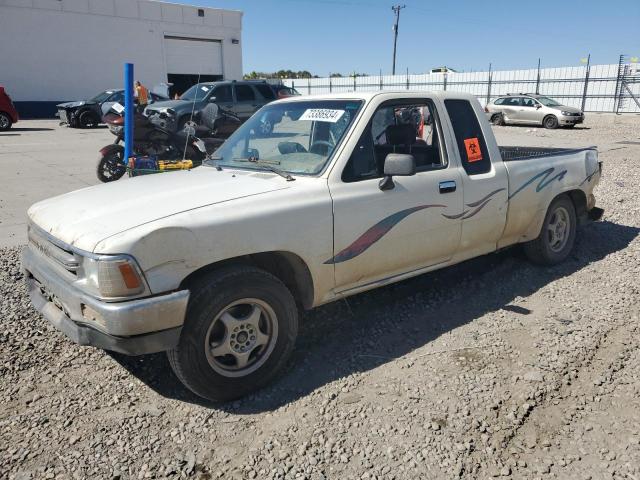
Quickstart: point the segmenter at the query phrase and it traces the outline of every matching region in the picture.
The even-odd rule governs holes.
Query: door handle
[[[448,193],[456,191],[456,182],[454,181],[444,181],[439,183],[439,191],[441,194]]]

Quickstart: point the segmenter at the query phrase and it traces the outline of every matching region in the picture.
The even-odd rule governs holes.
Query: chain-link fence
[[[578,107],[590,112],[609,112],[624,113],[640,112],[640,63],[624,63],[621,58],[620,64],[516,70],[454,73],[411,74],[390,76],[380,75],[353,77],[294,79],[283,79],[284,84],[295,88],[302,94],[315,94],[335,92],[365,92],[386,90],[438,91],[445,90],[471,93],[475,95],[483,105],[500,96],[509,93],[538,93],[552,97],[566,105]]]

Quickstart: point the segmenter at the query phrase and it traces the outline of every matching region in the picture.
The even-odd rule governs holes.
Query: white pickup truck
[[[77,343],[135,355],[165,351],[178,378],[196,394],[214,400],[228,400],[246,394],[267,383],[285,363],[295,344],[300,311],[521,243],[531,260],[545,265],[560,262],[572,251],[578,225],[602,216],[592,193],[603,169],[595,149],[531,149],[498,146],[484,112],[474,97],[458,93],[378,92],[288,98],[265,106],[235,132],[203,166],[189,171],[149,175],[84,189],[37,203],[29,209],[29,243],[22,260],[33,304],[51,323]],[[269,133],[259,133],[263,119],[282,118]]]

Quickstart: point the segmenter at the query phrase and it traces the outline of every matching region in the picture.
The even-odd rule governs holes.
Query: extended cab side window
[[[383,177],[385,157],[390,153],[404,153],[413,155],[416,161],[416,168],[418,172],[445,167],[446,163],[442,158],[440,147],[441,143],[441,130],[432,101],[406,101],[388,102],[379,107],[368,124],[353,152],[342,174],[342,181],[351,182]]]
[[[489,172],[491,169],[491,163],[484,137],[476,114],[471,104],[468,100],[449,99],[444,102],[453,127],[460,156],[463,168],[468,175],[475,175]]]

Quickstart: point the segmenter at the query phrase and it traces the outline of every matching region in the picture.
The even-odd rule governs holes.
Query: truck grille
[[[76,276],[80,263],[78,259],[70,249],[65,248],[61,242],[54,243],[36,230],[33,226],[29,226],[28,235],[28,239],[30,248],[34,249],[54,263],[61,267],[71,274]]]

